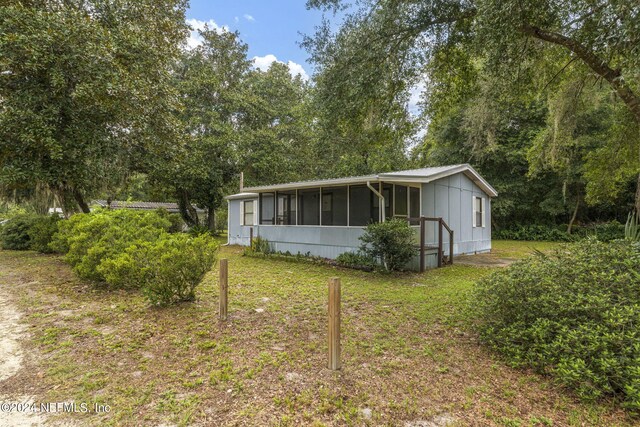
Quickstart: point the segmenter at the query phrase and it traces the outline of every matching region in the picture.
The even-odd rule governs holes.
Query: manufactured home
[[[240,193],[228,196],[228,244],[250,246],[252,238],[259,237],[267,240],[272,251],[306,254],[334,259],[343,252],[357,252],[360,246],[359,238],[368,224],[393,218],[405,218],[416,231],[416,258],[406,267],[415,270],[438,266],[451,261],[454,255],[488,252],[491,248],[491,199],[497,196],[497,191],[468,164],[463,164],[375,174],[372,175],[268,185],[243,189]]]

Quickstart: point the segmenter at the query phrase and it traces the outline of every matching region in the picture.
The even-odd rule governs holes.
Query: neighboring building
[[[498,196],[496,190],[488,183],[468,164],[463,164],[386,173],[364,176],[301,182],[247,188],[241,193],[228,196],[228,244],[249,246],[251,235],[267,239],[273,251],[307,254],[334,259],[342,252],[356,252],[360,245],[359,239],[367,224],[393,217],[406,218],[441,218],[454,232],[453,255],[487,252],[491,249],[491,198]],[[437,244],[439,227],[437,222],[425,222],[425,265],[434,268],[438,262]],[[449,235],[443,237],[443,254],[449,254]],[[416,259],[407,267],[417,269],[419,256],[416,250]],[[420,237],[416,221],[411,224],[416,228],[416,245]]]
[[[160,209],[164,209],[171,213],[180,213],[180,211],[177,203],[152,202],[124,201],[112,201],[109,203],[105,200],[94,200],[91,204],[97,205],[103,208],[118,209],[125,209],[149,211]],[[199,215],[206,213],[204,209],[194,207]]]

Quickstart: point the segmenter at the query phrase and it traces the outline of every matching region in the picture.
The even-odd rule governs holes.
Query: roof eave
[[[411,175],[396,175],[393,173],[383,173],[375,175],[324,180],[309,181],[253,187],[249,187],[245,189],[246,193],[242,193],[225,197],[229,200],[243,198],[257,197],[258,193],[265,192],[334,186],[343,185],[364,184],[367,182],[377,182],[381,181],[388,182],[423,183],[428,183],[459,173],[464,173],[469,178],[488,195],[491,197],[497,197],[498,193],[473,167],[468,164],[462,164],[429,176]],[[249,193],[253,196],[243,195]]]
[[[343,185],[364,183],[373,181],[377,182],[379,180],[378,175],[371,175],[369,176],[343,178],[324,180],[309,181],[263,186],[246,188],[245,190],[249,192],[265,192],[279,190],[301,189]]]
[[[242,192],[244,193],[240,193],[229,195],[224,197],[224,199],[228,200],[243,199],[252,198],[256,198],[258,197],[258,193],[250,192]]]

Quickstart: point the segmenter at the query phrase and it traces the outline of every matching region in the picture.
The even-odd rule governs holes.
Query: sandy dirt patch
[[[7,427],[25,427],[46,425],[65,426],[71,426],[67,423],[50,422],[45,414],[28,410],[20,410],[23,408],[35,404],[33,396],[10,394],[6,392],[5,381],[15,375],[23,368],[24,360],[24,353],[20,343],[25,337],[26,332],[25,327],[20,321],[21,315],[12,303],[5,290],[0,285],[0,329],[1,333],[0,338],[0,426]]]

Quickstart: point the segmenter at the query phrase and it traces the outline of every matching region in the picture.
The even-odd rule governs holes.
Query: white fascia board
[[[432,182],[459,173],[463,173],[484,191],[489,197],[497,197],[498,193],[488,182],[481,177],[479,173],[468,164],[457,166],[432,175],[426,176],[414,175],[416,176],[401,176],[390,174],[385,176],[385,174],[380,174],[380,180],[387,182],[425,183]]]
[[[311,188],[326,187],[345,185],[362,184],[366,184],[367,181],[376,182],[378,181],[378,175],[373,175],[369,176],[353,177],[311,181],[307,181],[272,185],[246,188],[247,191],[258,192],[266,192],[282,190],[287,190]]]
[[[460,173],[464,173],[490,197],[496,197],[499,193],[468,164],[463,164],[445,170],[436,174],[428,175],[398,175],[393,173],[354,177],[321,180],[307,181],[289,183],[254,187],[246,187],[246,191],[255,192],[253,197],[257,197],[256,193],[310,188],[327,187],[345,185],[355,185],[360,184],[365,185],[368,181],[373,183],[378,182],[401,183],[429,183],[445,177]],[[244,198],[237,195],[226,197],[229,198]]]
[[[234,195],[225,196],[226,201],[227,200],[246,199],[258,198],[258,193],[243,192],[244,193],[232,194]]]

